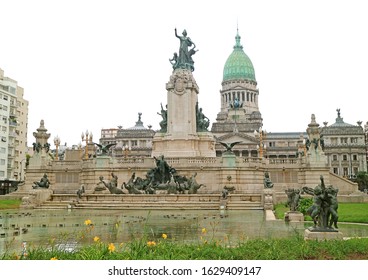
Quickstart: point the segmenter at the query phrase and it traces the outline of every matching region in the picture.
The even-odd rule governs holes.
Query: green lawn
[[[368,223],[368,203],[339,203],[338,213],[339,217],[339,222],[365,223]],[[276,218],[280,219],[284,219],[284,216],[285,212],[289,211],[289,208],[287,207],[283,204],[279,204],[275,206],[275,214]],[[306,220],[312,220],[307,215]]]
[[[0,210],[11,209],[15,209],[19,208],[20,204],[21,204],[21,200],[17,199],[12,199],[8,200],[0,200]]]

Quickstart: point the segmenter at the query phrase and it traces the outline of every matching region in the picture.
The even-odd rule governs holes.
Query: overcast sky
[[[95,142],[99,141],[101,128],[115,128],[120,125],[126,128],[134,126],[140,111],[145,126],[152,125],[153,129],[159,129],[160,103],[166,104],[166,85],[172,72],[169,60],[179,47],[179,41],[173,33],[176,26],[180,35],[184,28],[199,50],[193,57],[195,62],[194,76],[200,89],[198,97],[200,106],[213,124],[220,109],[220,92],[224,65],[234,46],[237,26],[245,52],[253,63],[259,90],[259,107],[263,117],[264,129],[270,132],[304,132],[313,113],[321,126],[325,120],[330,124],[335,122],[337,108],[341,108],[341,115],[347,123],[354,124],[358,121],[368,122],[367,106],[368,82],[368,21],[366,1],[319,1],[271,0],[181,1],[143,0],[131,1],[109,0],[65,0],[61,1],[41,0],[0,0],[0,25],[1,29],[0,50],[0,66],[8,77],[15,79],[25,91],[24,96],[29,102],[28,146],[35,141],[33,136],[42,118],[51,136],[49,141],[52,146],[54,137],[58,135],[62,142],[70,146],[81,142],[81,133],[87,130],[93,133]]]

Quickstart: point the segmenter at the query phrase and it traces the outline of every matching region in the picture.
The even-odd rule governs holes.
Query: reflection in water
[[[28,247],[35,246],[48,246],[54,244],[66,250],[72,250],[77,244],[92,243],[95,236],[99,237],[102,242],[111,242],[118,243],[127,242],[135,238],[141,238],[146,235],[149,240],[159,240],[164,232],[169,239],[180,242],[199,242],[203,237],[207,240],[225,240],[230,244],[235,244],[240,240],[252,238],[279,238],[292,236],[296,234],[304,235],[304,229],[311,224],[297,223],[286,224],[283,220],[271,221],[265,221],[264,212],[257,210],[234,210],[228,211],[220,210],[216,211],[200,210],[116,210],[112,211],[106,210],[20,210],[16,211],[0,211],[0,256],[5,252],[21,251],[22,245],[27,244]],[[368,236],[368,226],[347,225],[339,224],[344,236]],[[84,225],[86,220],[90,220],[93,226]],[[206,229],[205,235],[201,229]]]

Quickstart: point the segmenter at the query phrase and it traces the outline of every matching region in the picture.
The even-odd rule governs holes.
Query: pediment
[[[243,145],[244,144],[256,144],[258,143],[258,139],[257,139],[252,135],[247,134],[243,133],[229,133],[216,138],[217,142],[222,142],[231,143],[241,141]]]

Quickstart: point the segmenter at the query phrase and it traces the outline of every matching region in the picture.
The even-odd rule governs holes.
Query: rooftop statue
[[[178,68],[184,69],[188,69],[192,71],[194,71],[194,62],[192,58],[192,56],[199,50],[195,50],[196,46],[192,40],[188,37],[187,36],[187,31],[184,29],[181,36],[180,37],[177,33],[177,29],[175,27],[175,35],[180,41],[179,54],[175,53],[174,52],[173,58],[169,60],[172,65],[174,70]],[[193,47],[190,49],[188,48]]]

